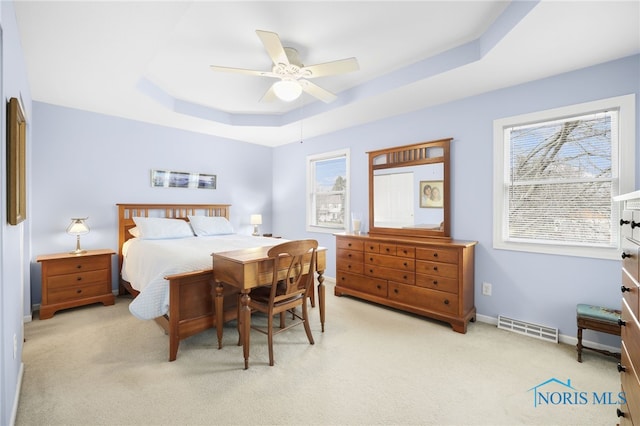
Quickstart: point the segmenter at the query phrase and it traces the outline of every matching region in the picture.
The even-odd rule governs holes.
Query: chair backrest
[[[314,275],[316,260],[316,251],[319,243],[316,240],[306,239],[308,240],[295,240],[280,244],[271,248],[268,252],[268,256],[273,262],[273,270],[274,272],[270,298],[273,303],[293,298],[307,293],[314,281]]]

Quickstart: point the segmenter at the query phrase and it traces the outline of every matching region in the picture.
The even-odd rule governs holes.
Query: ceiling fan
[[[283,46],[278,35],[272,32],[257,30],[256,31],[273,63],[272,71],[263,71],[217,66],[212,64],[211,69],[218,71],[239,73],[251,75],[275,78],[280,79],[273,84],[260,100],[263,101],[271,101],[277,98],[286,101],[291,101],[297,99],[303,91],[326,103],[334,101],[338,96],[309,81],[309,79],[326,76],[346,73],[359,70],[359,66],[356,58],[350,58],[313,65],[305,66],[301,63],[297,51],[293,48]]]

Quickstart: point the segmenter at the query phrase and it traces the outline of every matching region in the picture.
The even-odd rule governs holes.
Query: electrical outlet
[[[492,292],[492,284],[485,282],[483,282],[482,285],[482,294],[486,296],[491,296]]]

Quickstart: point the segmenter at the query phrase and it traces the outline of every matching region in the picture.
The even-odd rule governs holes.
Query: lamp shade
[[[85,217],[85,218],[71,218],[71,224],[67,227],[66,232],[71,235],[83,235],[89,233],[89,228],[85,221],[89,218]]]
[[[282,100],[288,102],[292,101],[300,97],[302,91],[302,87],[297,81],[293,80],[282,80],[273,84],[273,90],[277,97]]]
[[[252,214],[250,220],[250,224],[253,225],[261,225],[262,223],[262,218],[261,214]]]

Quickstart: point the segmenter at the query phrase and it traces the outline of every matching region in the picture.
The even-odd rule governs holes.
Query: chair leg
[[[268,339],[269,361],[269,365],[272,366],[274,365],[273,346],[273,315],[269,315],[268,318]]]
[[[239,335],[237,346],[241,346],[242,344],[241,321],[241,298],[242,294],[238,292],[237,301],[237,318],[236,323],[237,321],[237,325],[238,337]]]
[[[286,311],[285,313],[284,311],[280,313],[280,325],[279,323],[280,329],[286,328],[285,327],[285,317]]]
[[[306,299],[302,305],[302,310],[303,324],[309,341],[312,345],[314,344],[314,340],[311,331],[309,322],[307,305],[306,301]]]

